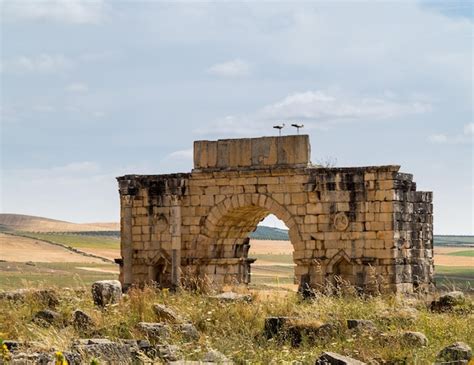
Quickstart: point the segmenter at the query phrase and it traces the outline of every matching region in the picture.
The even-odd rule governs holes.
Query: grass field
[[[120,239],[116,237],[99,235],[95,236],[91,235],[69,234],[65,233],[41,233],[23,232],[18,233],[28,237],[36,238],[43,240],[57,243],[69,246],[80,249],[83,248],[117,249],[118,251],[120,247]]]
[[[473,250],[469,250],[453,252],[448,254],[448,255],[453,256],[459,256],[470,257],[474,257],[474,248]]]
[[[36,263],[32,264],[13,262],[0,262],[0,289],[4,290],[21,288],[26,287],[49,287],[53,286],[58,287],[87,287],[97,280],[118,279],[118,266],[111,264],[73,263]]]

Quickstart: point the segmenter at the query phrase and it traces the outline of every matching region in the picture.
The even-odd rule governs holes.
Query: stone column
[[[181,207],[179,198],[176,196],[172,196],[171,202],[172,202],[171,210],[170,229],[172,244],[172,268],[171,277],[172,287],[176,288],[180,285],[181,245]]]
[[[133,283],[132,270],[132,252],[133,254],[132,245],[132,206],[133,198],[129,195],[123,195],[121,199],[121,208],[122,212],[121,217],[121,255],[123,259],[123,264],[121,268],[122,272],[123,281],[122,285],[125,290]]]

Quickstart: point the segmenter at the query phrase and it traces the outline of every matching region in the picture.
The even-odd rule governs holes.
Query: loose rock
[[[95,357],[107,363],[120,364],[131,364],[133,360],[131,345],[112,342],[104,339],[90,339],[88,344],[78,344],[73,346],[73,351],[79,353],[81,356],[83,363],[87,360]],[[106,340],[104,341],[98,341],[100,340]]]
[[[19,289],[12,291],[6,291],[0,292],[0,299],[4,299],[12,301],[20,302],[24,302],[26,299],[31,297],[35,301],[36,301],[49,308],[54,308],[59,304],[59,300],[57,295],[55,291],[50,289]]]
[[[190,341],[197,340],[201,337],[198,331],[194,325],[190,323],[185,323],[187,324],[182,324],[178,326],[178,329],[185,338]]]
[[[347,321],[347,325],[348,329],[353,329],[365,331],[371,331],[376,330],[376,327],[373,321],[369,320],[357,319],[348,319]]]
[[[164,344],[166,345],[160,345],[156,346],[157,352],[158,350],[158,355],[161,359],[167,363],[175,362],[180,360],[179,350],[179,346]]]
[[[304,339],[305,340],[310,343],[319,343],[325,341],[329,339],[336,334],[338,330],[338,325],[326,323],[328,324],[313,323],[300,322],[292,324],[291,323],[284,327],[285,335],[285,339],[290,340],[293,347],[300,346]]]
[[[60,324],[61,320],[61,316],[59,313],[52,310],[46,309],[47,310],[42,310],[38,312],[34,315],[33,320],[36,324],[41,325],[47,327],[54,324]]]
[[[465,303],[465,297],[463,292],[459,291],[453,291],[443,295],[436,301],[432,302],[430,307],[432,311],[436,311],[440,312],[453,310],[455,306]]]
[[[30,353],[18,352],[20,353],[15,353],[11,355],[10,362],[8,363],[14,364],[18,364],[25,365],[29,364],[46,365],[53,363],[54,358],[53,354],[47,353],[34,352]]]
[[[420,347],[427,346],[429,342],[427,338],[423,333],[419,332],[409,331],[407,331],[402,334],[401,338],[404,343],[410,346],[416,347]]]
[[[437,356],[437,363],[449,362],[451,364],[462,364],[464,360],[466,364],[472,357],[472,350],[468,344],[461,342],[457,342],[447,347],[440,351],[440,352]]]
[[[121,283],[117,280],[101,280],[103,281],[98,281],[92,284],[92,294],[94,302],[97,306],[104,307],[107,305],[115,304],[119,302],[122,296],[122,292]]]
[[[158,318],[158,320],[163,321],[174,323],[179,323],[183,322],[183,321],[182,317],[173,310],[166,306],[161,304],[154,304],[153,306],[153,310],[155,314]]]
[[[204,362],[216,363],[221,364],[230,364],[234,363],[230,360],[223,354],[216,350],[211,349],[209,352],[207,352],[203,359]]]
[[[278,335],[282,329],[285,324],[289,323],[289,322],[298,319],[295,317],[267,317],[265,319],[264,332],[264,336],[268,339],[270,339]]]
[[[77,310],[73,312],[73,318],[72,323],[74,327],[77,330],[83,331],[87,331],[91,329],[94,325],[94,322],[92,318],[87,314],[81,310]]]
[[[141,322],[137,324],[137,328],[148,337],[149,340],[156,342],[160,342],[169,338],[169,327],[162,323],[157,323]]]
[[[241,294],[233,292],[226,292],[213,296],[210,297],[225,302],[251,302],[253,297],[249,294]]]
[[[315,365],[365,365],[365,363],[355,359],[335,353],[331,352],[325,352],[316,360]]]

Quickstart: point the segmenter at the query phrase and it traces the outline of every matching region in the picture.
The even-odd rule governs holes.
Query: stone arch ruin
[[[206,277],[219,284],[232,283],[249,283],[251,279],[251,265],[255,260],[248,257],[249,243],[248,234],[254,230],[259,222],[269,214],[273,214],[285,223],[289,229],[289,236],[294,248],[295,281],[318,290],[337,276],[366,291],[409,292],[416,290],[429,290],[433,283],[432,193],[418,192],[410,174],[399,173],[399,166],[387,166],[332,168],[311,165],[310,160],[310,144],[308,135],[291,136],[194,142],[194,168],[191,173],[159,175],[127,175],[118,178],[121,206],[121,280],[124,287],[154,282],[163,287],[179,286],[183,276]]]

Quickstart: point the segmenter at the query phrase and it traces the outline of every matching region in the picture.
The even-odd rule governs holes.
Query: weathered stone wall
[[[388,166],[349,168],[324,168],[311,166],[309,160],[310,151],[308,135],[251,139],[195,142],[195,169],[189,174],[155,175],[147,176],[128,175],[119,178],[121,200],[122,258],[122,274],[124,285],[154,281],[163,286],[178,285],[182,276],[208,277],[219,283],[249,282],[252,259],[248,258],[248,235],[264,217],[272,213],[287,225],[291,241],[294,247],[295,274],[297,282],[319,288],[339,277],[364,290],[375,291],[411,292],[415,289],[429,289],[433,276],[432,243],[432,193],[417,192],[411,175],[399,173],[399,166]]]

